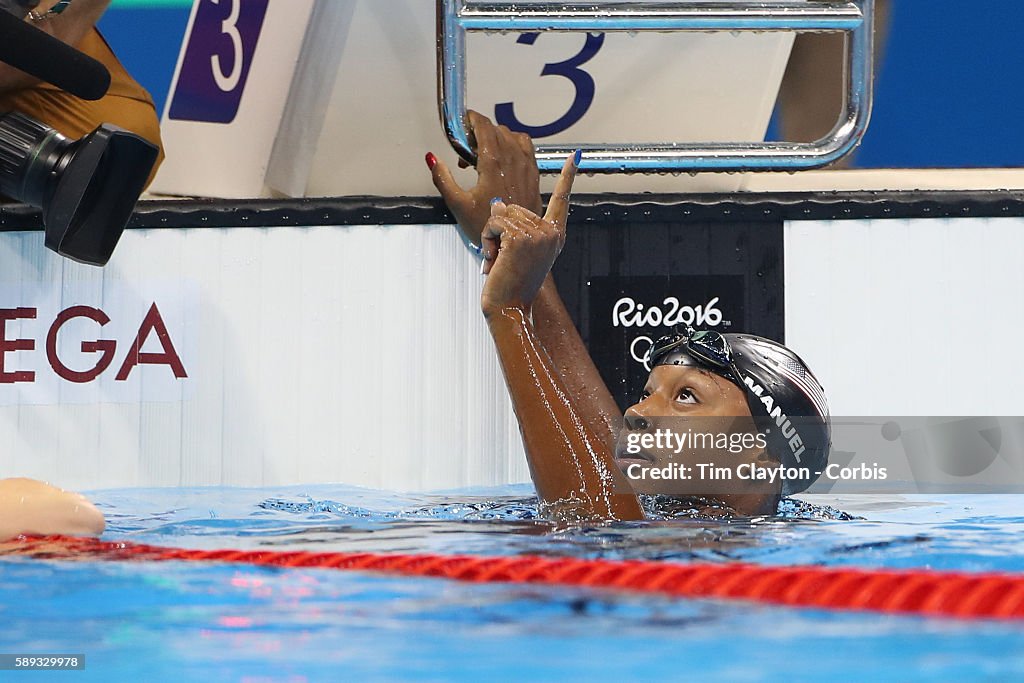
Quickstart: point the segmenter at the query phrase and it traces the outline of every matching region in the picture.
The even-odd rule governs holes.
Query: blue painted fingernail
[[[574,156],[574,165],[578,167],[580,165],[582,157],[582,149],[576,149]]]
[[[493,205],[503,201],[501,197],[495,197],[491,200],[490,204]]]

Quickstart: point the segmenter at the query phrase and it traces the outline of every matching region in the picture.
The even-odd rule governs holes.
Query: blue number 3
[[[535,139],[555,135],[566,130],[576,123],[586,114],[594,100],[595,92],[595,82],[590,74],[579,67],[591,60],[598,52],[603,45],[605,34],[587,34],[585,44],[578,54],[562,62],[545,64],[540,76],[556,75],[569,79],[575,87],[576,95],[567,113],[557,120],[546,125],[530,126],[519,121],[514,112],[514,104],[510,102],[499,103],[495,107],[495,120],[514,131],[525,132]],[[533,45],[540,33],[524,33],[517,40],[518,44]]]

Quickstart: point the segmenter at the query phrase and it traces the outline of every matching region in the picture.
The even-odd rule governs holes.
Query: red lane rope
[[[495,557],[461,555],[287,552],[280,551],[190,550],[94,539],[53,536],[49,537],[22,537],[0,545],[0,555],[66,560],[230,562],[266,566],[378,571],[479,582],[521,582],[608,588],[694,598],[729,598],[807,608],[862,610],[966,618],[1024,619],[1024,575],[950,572],[923,570],[879,570],[801,566],[777,567],[737,563],[721,564],[677,564],[648,561],[617,561],[525,556]]]

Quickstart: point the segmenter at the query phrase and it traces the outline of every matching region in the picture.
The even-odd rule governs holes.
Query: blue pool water
[[[1007,623],[804,610],[723,601],[685,600],[591,589],[502,584],[484,585],[346,571],[277,569],[241,565],[63,562],[0,558],[0,652],[86,653],[85,672],[0,674],[0,680],[191,681],[589,681],[654,680],[997,681],[1024,680],[1024,627]],[[105,539],[193,548],[267,548],[288,550],[510,554],[663,560],[907,567],[1024,572],[1024,517],[1019,496],[848,497],[833,504],[861,519],[845,521],[799,511],[789,518],[726,521],[682,520],[561,529],[535,517],[535,501],[528,486],[439,494],[399,495],[340,485],[270,489],[181,489],[104,491],[90,494],[109,518]]]

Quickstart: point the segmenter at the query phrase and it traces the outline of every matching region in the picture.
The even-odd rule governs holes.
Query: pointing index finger
[[[566,223],[572,187],[582,155],[582,150],[576,150],[575,154],[571,156],[566,160],[549,202],[544,219],[560,227],[564,227]]]

